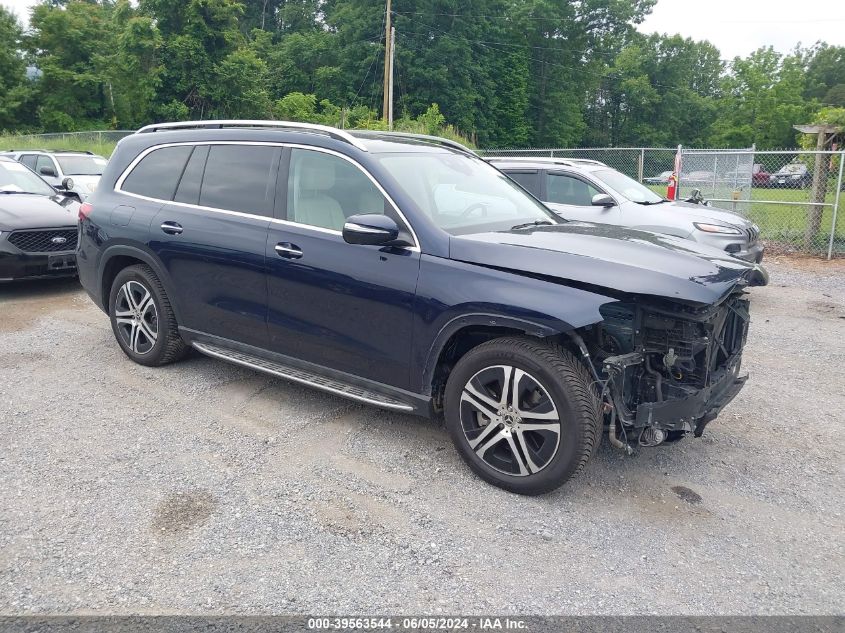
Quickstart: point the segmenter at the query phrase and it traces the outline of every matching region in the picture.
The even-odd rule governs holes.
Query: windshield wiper
[[[14,194],[37,195],[41,195],[43,194],[38,194],[34,192],[25,191],[9,190],[0,190],[0,194]]]
[[[512,226],[510,230],[516,230],[538,226],[550,225],[554,225],[553,221],[547,220],[534,220],[536,221],[516,225]]]
[[[666,199],[662,199],[658,201],[636,201],[635,203],[640,205],[647,206],[655,205],[664,203],[669,201]]]

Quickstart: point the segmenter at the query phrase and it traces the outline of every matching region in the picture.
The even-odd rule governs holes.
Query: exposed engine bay
[[[739,376],[742,352],[746,339],[749,321],[749,302],[742,290],[737,290],[715,305],[700,307],[649,298],[636,297],[602,306],[603,321],[585,330],[584,340],[602,389],[602,398],[610,423],[609,435],[612,444],[629,452],[631,442],[652,446],[679,439],[691,433],[699,438],[704,428],[741,389],[747,378]]]

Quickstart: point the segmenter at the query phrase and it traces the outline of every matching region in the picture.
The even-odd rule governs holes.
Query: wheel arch
[[[98,266],[98,277],[102,302],[102,307],[107,313],[109,309],[108,302],[113,282],[120,271],[131,265],[142,264],[149,266],[160,280],[167,294],[169,301],[177,320],[181,322],[179,308],[176,296],[173,291],[172,281],[164,268],[151,253],[141,248],[125,244],[109,246],[103,253]]]
[[[462,315],[451,320],[440,330],[431,346],[421,375],[423,390],[430,394],[435,411],[442,411],[442,398],[446,380],[452,368],[464,355],[477,346],[490,340],[514,336],[527,336],[539,339],[553,338],[557,340],[568,341],[565,333],[576,329],[567,323],[560,323],[555,327],[516,317],[478,313]]]

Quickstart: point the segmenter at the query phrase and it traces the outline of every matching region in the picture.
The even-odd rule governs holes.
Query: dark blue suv
[[[738,371],[750,316],[744,288],[768,281],[762,268],[677,238],[607,226],[562,221],[508,177],[456,142],[401,133],[349,132],[309,124],[260,121],[216,121],[152,125],[120,141],[91,200],[80,208],[78,265],[81,282],[94,301],[109,315],[116,340],[129,358],[150,367],[177,361],[191,346],[202,353],[376,406],[427,416],[442,416],[462,457],[484,480],[517,493],[536,494],[555,489],[584,466],[605,432],[613,445],[631,453],[633,444],[651,446],[701,432],[744,384]]]

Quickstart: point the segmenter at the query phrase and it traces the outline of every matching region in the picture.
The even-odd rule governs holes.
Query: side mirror
[[[43,176],[53,177],[57,177],[57,173],[53,167],[46,166],[39,169],[39,174]]]
[[[73,189],[74,185],[74,181],[69,177],[65,177],[62,181],[61,186],[64,190],[69,191]]]
[[[388,245],[396,241],[399,235],[399,228],[395,221],[388,216],[377,214],[360,214],[348,217],[343,227],[342,235],[345,242],[352,244],[371,245]]]
[[[616,205],[615,201],[610,195],[606,194],[598,194],[593,197],[591,202],[592,206],[608,207],[612,207]]]

